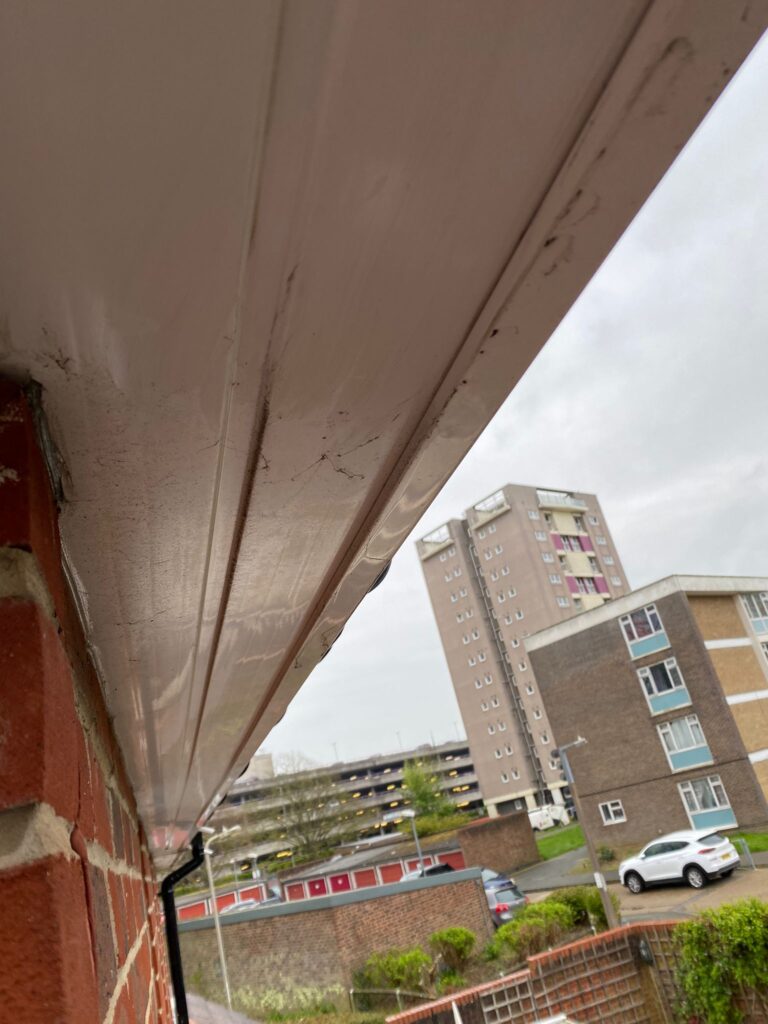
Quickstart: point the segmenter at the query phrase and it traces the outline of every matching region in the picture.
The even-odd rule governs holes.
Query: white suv
[[[684,881],[693,888],[700,889],[712,878],[729,876],[740,863],[738,853],[730,841],[716,832],[705,830],[687,830],[672,833],[662,836],[650,843],[637,855],[621,862],[619,866],[619,879],[632,893],[640,893],[648,885],[674,881]]]

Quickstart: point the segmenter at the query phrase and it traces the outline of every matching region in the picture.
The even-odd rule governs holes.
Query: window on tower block
[[[637,673],[652,714],[657,714],[690,704],[691,700],[681,672],[675,658],[669,658],[661,662],[638,669]]]
[[[649,605],[620,618],[620,625],[631,654],[633,658],[641,657],[669,646],[666,634],[655,605]]]
[[[604,825],[609,825],[626,821],[626,817],[621,800],[614,800],[599,804],[599,808]]]

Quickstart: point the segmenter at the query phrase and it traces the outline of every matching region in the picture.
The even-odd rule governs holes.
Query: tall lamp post
[[[585,745],[588,741],[580,736],[575,740],[560,746],[558,750],[567,782],[568,782],[582,828],[595,880],[601,899],[607,923],[610,929],[617,928],[619,923],[607,889],[605,879],[600,867],[595,848],[589,834],[568,757],[566,753],[568,749]]]
[[[220,963],[228,1008],[232,1009],[231,995],[217,903],[211,864],[212,850],[212,844],[218,840],[240,830],[240,824],[223,829],[218,834],[214,828],[203,826],[200,830],[208,836],[204,849],[208,885],[211,897],[211,902]]]
[[[387,822],[393,822],[400,819],[405,818],[410,820],[414,840],[415,844],[421,872],[424,876],[425,865],[422,851],[415,824],[415,820],[418,814],[412,809],[406,808],[401,810],[390,812],[383,816],[383,820]]]

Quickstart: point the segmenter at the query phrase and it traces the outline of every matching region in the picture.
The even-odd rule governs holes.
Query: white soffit
[[[262,741],[374,580],[532,360],[757,39],[766,25],[766,3],[496,0],[183,2],[112,4],[73,0],[65,4],[11,2],[0,7],[0,121],[5,155],[0,167],[1,371],[37,380],[65,468],[62,537],[115,724],[155,852],[178,850]]]

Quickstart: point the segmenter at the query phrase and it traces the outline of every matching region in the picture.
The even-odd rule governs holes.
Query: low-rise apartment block
[[[650,840],[656,834],[689,827],[722,829],[766,823],[768,813],[768,578],[671,576],[528,638],[528,649],[552,726],[562,745],[582,735],[588,743],[569,752],[588,830],[597,838],[616,845]]]

